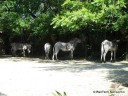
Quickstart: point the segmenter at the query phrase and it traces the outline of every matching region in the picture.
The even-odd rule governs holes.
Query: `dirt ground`
[[[101,63],[90,62],[85,60],[67,60],[59,61],[45,60],[37,58],[33,58],[13,57],[1,57],[0,60],[0,96],[53,96],[53,93],[55,93],[55,91],[59,91],[61,93],[66,92],[68,96],[128,96],[128,62],[124,61],[112,63],[108,62],[103,64]]]

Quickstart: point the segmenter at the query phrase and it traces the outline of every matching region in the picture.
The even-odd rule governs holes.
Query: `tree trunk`
[[[126,61],[128,61],[128,41],[127,39],[126,48]]]
[[[5,54],[3,46],[4,46],[4,43],[2,38],[0,36],[0,55],[1,55]]]

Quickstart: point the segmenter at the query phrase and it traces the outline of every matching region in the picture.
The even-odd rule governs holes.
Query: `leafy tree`
[[[49,32],[49,30],[52,30],[52,26],[50,25],[51,21],[51,19],[54,15],[55,14],[61,9],[61,2],[62,4],[63,0],[36,0],[38,1],[32,0],[4,0],[6,1],[1,1],[0,6],[1,6],[0,13],[0,23],[3,29],[9,29],[11,33],[16,34],[24,34],[24,31],[31,30],[34,34],[39,35],[43,35]]]
[[[95,42],[92,44],[92,46],[96,44],[97,41],[97,45],[104,39],[109,37],[105,35],[108,35],[112,33],[114,34],[118,32],[123,29],[127,30],[128,27],[128,14],[127,9],[128,11],[128,5],[127,0],[65,0],[65,1],[62,5],[62,9],[53,19],[51,25],[55,26],[53,28],[61,30],[60,33],[66,33],[67,35],[67,32],[75,33],[76,32],[80,34],[84,32],[84,34],[88,35],[91,43]],[[124,40],[126,36],[125,36],[121,38],[123,39],[124,37]],[[128,31],[126,31],[125,34],[127,34],[128,32]],[[126,49],[128,49],[127,46]],[[91,47],[94,48],[96,47]]]
[[[3,29],[6,29],[11,30],[9,31],[15,34],[20,34],[24,31],[22,30],[26,30],[30,28],[30,22],[32,18],[28,13],[27,15],[27,8],[25,11],[25,8],[21,7],[23,5],[21,1],[20,5],[21,4],[19,7],[19,2],[14,0],[5,0],[7,1],[3,1],[1,4],[2,8],[1,6],[0,13],[1,11],[0,15],[1,15],[0,21],[3,27]]]
[[[54,32],[67,34],[68,33],[83,34],[88,35],[91,42],[100,42],[100,40],[107,37],[106,35],[115,32],[115,33],[120,32],[123,34],[123,38],[127,41],[128,33],[127,28],[128,30],[128,11],[127,13],[128,8],[128,4],[127,0],[36,0],[38,1],[32,0],[2,0],[0,3],[1,8],[0,9],[0,29],[7,30],[8,34],[12,35],[16,34],[20,35],[23,34],[30,34],[38,36],[43,36],[50,34]],[[124,32],[120,31],[122,30],[126,30]],[[103,38],[98,38],[101,37]]]
[[[122,8],[126,7],[125,5],[125,1],[123,0],[95,0],[90,2],[86,1],[76,0],[66,0],[62,5],[63,10],[53,18],[52,24],[54,25],[54,28],[60,27],[61,28],[65,31],[64,32],[68,30],[73,31],[80,30],[84,27],[91,26],[90,30],[95,30],[101,28],[105,29],[109,31],[110,30],[115,31],[119,30],[124,20],[120,21],[121,17],[123,17],[125,18],[126,16],[122,10]],[[99,26],[99,28],[95,28],[95,25]],[[121,24],[119,24],[119,20],[120,22]]]

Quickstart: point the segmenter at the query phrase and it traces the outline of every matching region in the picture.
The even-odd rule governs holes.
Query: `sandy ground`
[[[53,96],[53,93],[55,93],[55,91],[59,91],[61,93],[66,92],[68,96],[112,96],[112,94],[114,94],[113,96],[128,96],[128,86],[127,88],[128,82],[128,63],[124,61],[120,62],[112,63],[108,62],[104,64],[91,62],[87,62],[86,60],[72,60],[56,61],[44,60],[36,58],[32,58],[8,57],[2,57],[4,58],[0,58],[0,96]]]

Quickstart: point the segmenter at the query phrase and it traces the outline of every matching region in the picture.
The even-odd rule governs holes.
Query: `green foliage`
[[[66,92],[63,93],[63,94],[57,91],[54,93],[53,92],[53,96],[67,96]]]
[[[75,11],[69,12],[71,11],[62,12],[63,15],[58,15],[54,18],[52,23],[50,24],[55,24],[54,28],[56,28],[60,26],[65,29],[67,30],[74,31],[79,29],[84,26],[87,26],[88,23],[94,20],[95,14],[93,14],[90,12],[89,11],[89,10],[83,7],[81,10]]]
[[[79,30],[87,29],[91,31],[100,31],[104,30],[109,31],[117,31],[123,28],[127,29],[128,27],[128,22],[127,24],[128,16],[127,9],[128,9],[126,5],[128,5],[126,1],[127,0],[44,0],[44,2],[41,1],[43,0],[36,0],[38,1],[32,0],[2,0],[0,4],[1,8],[0,9],[0,28],[11,30],[10,31],[11,34],[22,34],[28,30],[31,30],[32,34],[37,35],[44,35],[48,34],[53,31],[56,30],[61,33],[71,32],[75,32]]]
[[[78,0],[65,0],[65,1],[62,5],[63,8],[71,11],[76,10],[78,10],[82,8],[83,7],[84,7],[83,3]]]
[[[9,29],[12,34],[22,34],[23,30],[26,30],[30,28],[30,20],[31,20],[30,16],[26,16],[26,17],[24,16],[23,18],[24,13],[20,13],[20,15],[17,9],[17,8],[16,4],[17,6],[17,1],[13,0],[5,0],[7,1],[3,1],[1,4],[2,8],[0,10],[1,13],[0,14],[1,18],[0,19],[1,26],[3,26],[3,29]],[[21,12],[20,9],[19,11]]]
[[[91,30],[104,29],[107,31],[111,30],[114,31],[116,30],[117,31],[121,28],[124,23],[127,23],[124,21],[126,17],[127,19],[127,12],[126,14],[124,10],[123,12],[123,8],[126,8],[126,1],[122,0],[114,1],[116,0],[95,0],[91,2],[84,1],[78,0],[66,0],[62,5],[63,10],[58,14],[54,17],[51,24],[54,25],[54,28],[62,28],[64,32],[68,30],[69,31],[74,31],[81,30],[86,27],[91,26],[90,29]],[[97,29],[95,26],[96,24],[98,27]],[[127,27],[128,25],[124,26]],[[121,18],[121,22],[120,20]]]
[[[37,18],[34,19],[31,25],[31,29],[33,30],[35,36],[36,35],[44,35],[48,34],[50,30],[47,28],[50,28],[50,23],[48,23],[52,21],[50,21],[51,15],[49,14],[43,14]]]
[[[41,2],[43,1],[41,0],[36,0],[38,1],[32,0],[3,0],[5,1],[1,1],[0,6],[1,6],[0,11],[0,25],[3,30],[8,29],[10,32],[10,34],[25,34],[23,33],[28,31],[27,30],[31,31],[33,35],[45,35],[49,33],[50,31],[48,30],[52,30],[52,26],[50,25],[51,21],[51,19],[57,11],[56,11],[58,8],[60,4],[60,7],[63,0],[61,2],[58,0],[52,0],[52,2],[48,1]],[[54,3],[58,2],[57,3],[57,4]]]

